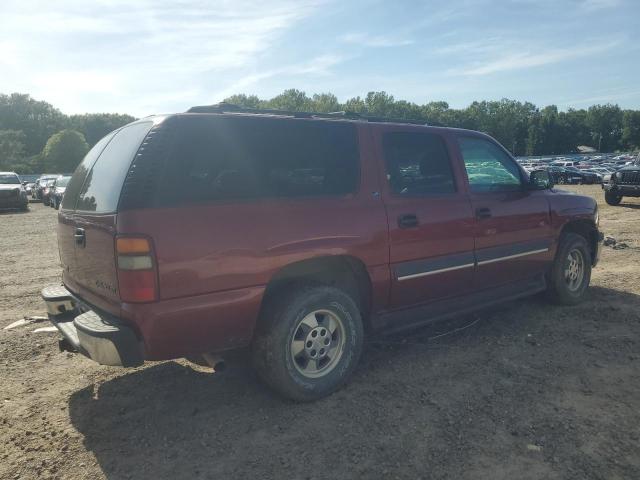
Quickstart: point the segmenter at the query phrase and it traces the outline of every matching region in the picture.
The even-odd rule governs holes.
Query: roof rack
[[[422,125],[427,125],[424,121],[409,119],[402,119],[362,115],[356,112],[346,111],[341,111],[324,113],[320,112],[310,112],[292,111],[273,109],[267,109],[249,108],[225,102],[222,102],[217,104],[200,106],[194,106],[188,109],[186,113],[240,113],[259,114],[288,116],[296,118],[315,118],[336,119],[338,118],[378,123],[400,123]]]

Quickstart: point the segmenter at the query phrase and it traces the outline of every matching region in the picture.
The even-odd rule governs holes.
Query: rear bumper
[[[640,197],[640,185],[614,184],[609,183],[607,184],[603,184],[602,188],[607,192],[611,192],[621,196]]]
[[[69,344],[77,351],[100,364],[114,366],[133,367],[141,365],[144,360],[143,346],[133,329],[126,325],[116,318],[103,312],[99,312],[89,307],[62,286],[51,286],[43,289],[41,295],[46,304],[49,318]]]

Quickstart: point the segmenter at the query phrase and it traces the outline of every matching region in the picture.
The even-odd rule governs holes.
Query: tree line
[[[315,94],[310,97],[303,91],[291,89],[266,101],[254,95],[239,94],[226,98],[226,102],[256,109],[280,109],[294,111],[333,112],[343,111],[369,116],[394,118],[432,125],[470,129],[485,132],[494,137],[515,155],[550,155],[576,152],[579,146],[588,146],[602,152],[608,152],[634,150],[640,148],[640,110],[623,110],[617,105],[608,104],[591,106],[587,109],[571,109],[561,112],[555,104],[541,108],[532,103],[506,99],[495,101],[475,101],[465,108],[459,109],[450,108],[449,104],[443,101],[429,102],[421,105],[397,99],[385,92],[369,92],[364,98],[354,97],[342,103],[331,93]]]
[[[134,120],[133,115],[103,113],[74,115],[66,115],[47,102],[35,100],[28,94],[13,93],[9,95],[0,94],[0,171],[15,171],[22,174],[35,173],[43,173],[72,172],[87,152],[98,140],[111,131]]]
[[[456,109],[441,101],[419,104],[397,99],[385,92],[369,92],[364,98],[356,97],[340,103],[335,95],[328,93],[308,95],[303,91],[289,89],[270,99],[261,99],[255,95],[238,94],[227,98],[226,102],[249,108],[318,112],[325,113],[343,111],[361,115],[408,120],[426,124],[470,129],[486,132],[498,140],[515,155],[551,155],[575,152],[579,146],[588,146],[602,152],[627,151],[640,149],[640,110],[622,109],[616,104],[593,105],[587,109],[569,109],[563,112],[553,105],[540,108],[532,103],[506,99],[495,101],[475,101],[465,108]],[[132,115],[103,113],[76,115],[65,115],[49,103],[33,99],[30,95],[15,93],[8,95],[0,94],[0,170],[13,170],[19,173],[72,172],[90,148],[107,133],[135,119]]]

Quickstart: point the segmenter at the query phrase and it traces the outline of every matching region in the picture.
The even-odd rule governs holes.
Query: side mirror
[[[547,170],[535,170],[530,173],[529,180],[529,186],[531,190],[542,190],[549,189],[553,186],[553,182],[551,176]]]

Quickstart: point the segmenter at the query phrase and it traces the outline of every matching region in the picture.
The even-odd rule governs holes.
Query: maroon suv
[[[59,215],[58,238],[64,285],[43,289],[50,317],[62,334],[61,347],[78,351],[104,365],[138,366],[147,360],[200,357],[248,346],[260,377],[286,397],[310,401],[334,391],[352,372],[360,356],[365,332],[400,330],[543,291],[560,304],[575,304],[584,298],[599,251],[598,212],[594,199],[553,189],[546,171],[527,175],[501,145],[487,135],[470,131],[334,115],[246,111],[222,105],[192,108],[188,113],[144,118],[109,134],[90,151],[69,181]]]

